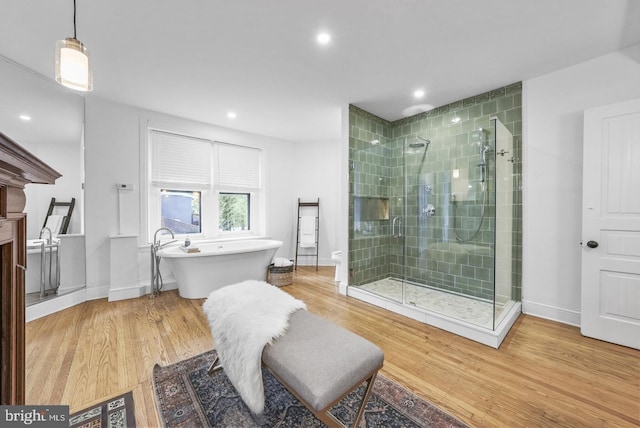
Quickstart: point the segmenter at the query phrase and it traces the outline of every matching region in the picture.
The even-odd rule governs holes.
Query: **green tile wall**
[[[485,218],[479,233],[471,242],[478,247],[462,246],[456,241],[451,225],[444,227],[446,221],[452,223],[452,204],[446,191],[451,182],[451,171],[457,169],[468,175],[472,182],[479,178],[478,140],[489,141],[493,139],[490,117],[495,115],[514,135],[514,175],[521,177],[522,141],[521,82],[510,85],[393,122],[388,122],[352,105],[350,109],[350,244],[349,253],[350,285],[358,285],[391,276],[402,277],[403,268],[409,280],[452,291],[487,299],[493,298],[494,194],[495,162],[491,161],[487,184],[491,200],[485,207]],[[514,196],[513,253],[512,263],[513,277],[512,298],[520,300],[522,237],[521,185],[518,179]],[[458,230],[463,239],[471,236],[479,223],[483,193],[478,189],[471,189],[468,200],[455,203]],[[353,196],[388,197],[390,202],[390,219],[354,223]],[[407,156],[405,166],[403,159],[405,139],[417,136],[432,140],[422,166],[422,151]],[[426,219],[418,213],[418,192],[425,191],[420,182],[433,186],[428,200],[436,206],[436,215]],[[397,215],[404,220],[404,238],[394,238],[391,233],[391,221]],[[408,178],[407,195],[403,187],[405,172]],[[405,195],[407,199],[407,212],[402,212]],[[406,242],[406,258],[403,247]]]
[[[349,114],[350,126],[349,148],[350,168],[349,182],[350,190],[349,223],[350,244],[349,248],[350,270],[350,283],[361,284],[388,277],[389,273],[389,254],[388,249],[390,229],[389,221],[375,220],[354,222],[354,196],[363,197],[380,197],[385,198],[389,196],[392,157],[389,145],[391,130],[388,122],[362,110],[352,107]]]

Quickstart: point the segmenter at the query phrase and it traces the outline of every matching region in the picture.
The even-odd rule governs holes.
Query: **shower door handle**
[[[398,216],[397,216],[393,218],[392,223],[392,233],[393,237],[400,237],[401,235],[402,219]],[[398,231],[396,234],[396,227],[398,227]]]

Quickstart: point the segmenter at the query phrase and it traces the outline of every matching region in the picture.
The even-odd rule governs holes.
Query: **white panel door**
[[[581,330],[583,335],[635,348],[640,350],[640,99],[587,110],[584,115],[583,190],[583,223]]]

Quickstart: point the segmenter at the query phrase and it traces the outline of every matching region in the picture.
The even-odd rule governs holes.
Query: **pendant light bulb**
[[[93,87],[93,80],[90,62],[90,56],[88,51],[84,45],[76,37],[76,24],[75,20],[76,10],[75,0],[74,1],[74,37],[67,38],[56,42],[55,58],[55,80],[63,86],[79,91],[92,91]]]
[[[67,38],[63,40],[56,41],[55,71],[55,78],[57,82],[69,88],[80,91],[91,91],[93,88],[93,82],[89,56],[89,52],[80,41],[74,38]]]

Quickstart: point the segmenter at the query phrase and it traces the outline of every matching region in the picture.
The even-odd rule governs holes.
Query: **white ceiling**
[[[77,37],[89,48],[93,59],[94,91],[86,97],[99,97],[199,121],[293,141],[326,141],[341,137],[341,109],[349,102],[391,121],[425,109],[425,105],[438,106],[594,58],[640,42],[640,0],[269,0],[77,0]],[[73,36],[73,0],[2,0],[0,15],[0,54],[43,75],[53,76],[54,41]],[[315,36],[321,29],[331,33],[333,41],[323,48],[315,43]],[[427,92],[422,100],[414,100],[411,93],[419,87]],[[232,109],[239,116],[232,121],[225,116]]]
[[[34,150],[39,145],[50,145],[71,144],[80,147],[83,126],[84,110],[83,100],[75,93],[40,75],[0,56],[0,99],[4,102],[0,102],[0,131],[24,147]],[[20,115],[26,115],[30,117],[29,121],[20,120]]]

